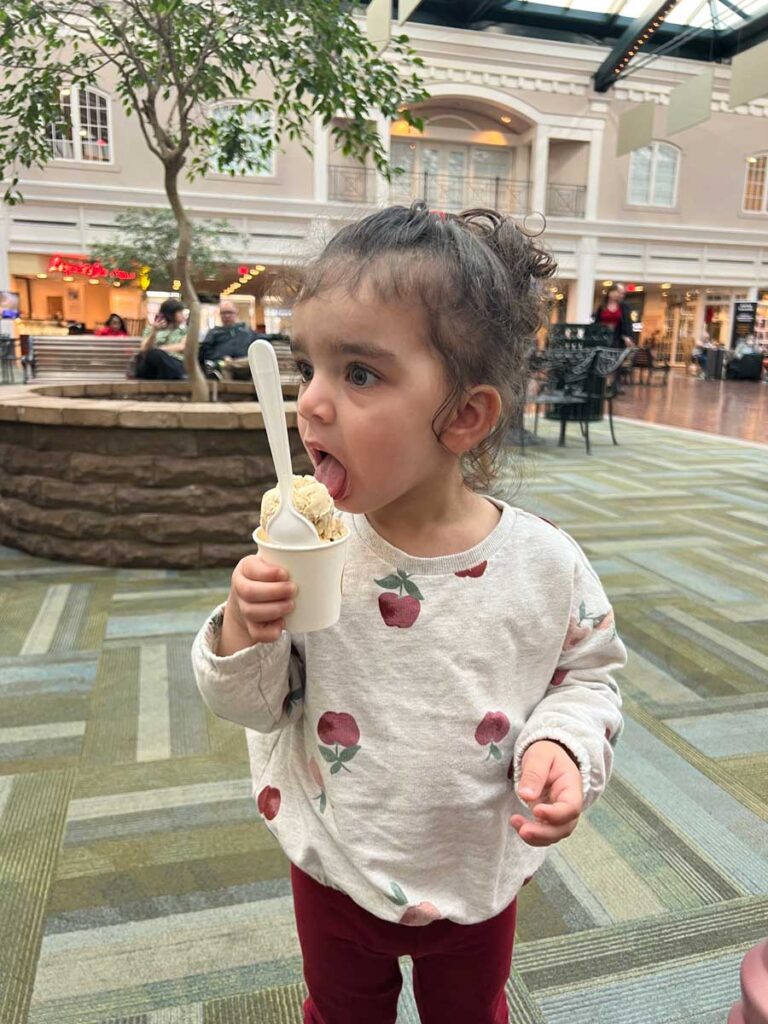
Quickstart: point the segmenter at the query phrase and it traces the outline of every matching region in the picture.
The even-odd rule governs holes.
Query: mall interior
[[[181,199],[195,229],[216,223],[212,260],[191,268],[202,342],[261,337],[275,351],[294,472],[337,480],[301,442],[313,381],[291,352],[296,301],[307,264],[339,230],[383,208],[422,201],[437,219],[477,208],[496,210],[549,252],[557,271],[538,283],[546,313],[525,357],[524,407],[503,438],[501,473],[484,491],[502,524],[545,520],[570,536],[598,577],[611,608],[596,617],[575,596],[541,694],[530,700],[534,644],[509,614],[510,636],[474,649],[472,639],[498,603],[498,592],[442,609],[462,618],[449,638],[419,649],[412,626],[440,620],[430,603],[438,562],[452,565],[440,586],[508,587],[510,609],[553,582],[493,578],[493,555],[469,557],[496,535],[426,554],[377,533],[376,512],[343,509],[350,479],[334,493],[352,535],[333,586],[336,619],[304,633],[282,623],[272,645],[290,666],[275,693],[248,640],[226,656],[219,607],[231,608],[241,559],[270,558],[259,502],[277,480],[272,442],[243,348],[198,364],[205,402],[190,384],[186,294],[148,236],[125,242],[124,215],[170,210],[161,168],[108,60],[92,79],[57,85],[60,119],[46,128],[45,159],[18,172],[23,200],[0,208],[0,1024],[618,1024],[768,1024],[768,1],[748,0],[374,0],[343,13],[370,45],[367,60],[388,60],[405,75],[395,41],[403,33],[419,59],[420,100],[396,110],[306,112],[303,140],[279,131],[277,113],[251,113],[244,123],[272,142],[251,166],[231,162],[181,182]],[[510,652],[505,677],[476,732],[499,812],[527,811],[519,796],[519,756],[555,746],[585,789],[579,822],[507,890],[517,907],[512,958],[493,1009],[457,1010],[475,976],[427,950],[430,941],[487,925],[492,913],[444,915],[430,879],[450,875],[450,849],[494,899],[534,847],[494,818],[504,851],[491,881],[474,840],[481,814],[453,845],[416,809],[389,830],[396,801],[466,800],[476,778],[451,734],[475,678]],[[580,687],[599,703],[600,653],[568,685],[568,657],[583,643],[623,642],[628,657],[610,670],[624,726],[597,739],[611,771],[604,793],[567,728],[588,731],[578,711],[543,742],[517,748],[535,713]],[[402,949],[357,960],[358,946],[313,973],[295,870],[402,941]],[[427,708],[423,688],[456,678],[457,692],[442,695],[444,740],[387,720],[392,747],[377,760],[364,673],[369,656],[389,669],[394,694],[379,710]],[[359,116],[374,133],[393,173],[352,156],[334,131]],[[180,352],[159,352],[175,371],[149,374],[147,352],[167,344],[156,329],[168,301],[178,299]],[[364,574],[354,542],[372,560],[380,619],[361,629]],[[440,961],[446,994],[443,1011],[430,1010],[423,963]],[[390,781],[355,804],[343,799],[367,769]],[[205,111],[214,120],[236,115],[246,98],[222,93]],[[396,425],[373,463],[390,464],[408,431]],[[365,975],[370,959],[388,963],[387,1000]],[[417,851],[397,876],[384,851]],[[337,703],[312,701],[313,678]],[[226,717],[238,684],[246,710]],[[260,77],[253,95],[271,100],[268,76]],[[466,634],[467,650],[451,656],[448,645]],[[354,806],[374,819],[369,829],[351,816]],[[385,894],[366,902],[371,877]],[[160,0],[130,0],[138,11]]]

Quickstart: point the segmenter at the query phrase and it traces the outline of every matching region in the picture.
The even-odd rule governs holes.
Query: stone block
[[[204,457],[210,456],[249,455],[269,455],[269,448],[265,430],[250,430],[232,429],[224,432],[220,431],[195,431],[195,439],[198,455]]]
[[[180,416],[179,407],[172,403],[144,401],[140,402],[122,403],[118,413],[118,425],[125,428],[159,429],[166,430],[179,427],[180,423]]]
[[[220,431],[237,429],[239,425],[238,416],[229,404],[221,403],[214,404],[208,403],[194,403],[190,402],[180,406],[180,421],[182,428],[198,430],[199,429]]]
[[[105,435],[109,432],[106,428],[65,425],[56,426],[35,424],[30,426],[31,436],[31,446],[40,451],[48,451],[65,453],[69,455],[73,452],[81,452],[90,454],[106,452],[106,442]]]
[[[234,569],[235,565],[243,558],[257,553],[257,545],[252,541],[245,541],[240,543],[223,544],[223,543],[208,544],[204,542],[200,544],[199,563],[201,567],[225,567]]]
[[[126,454],[141,454],[156,455],[161,457],[176,456],[183,458],[194,458],[197,453],[195,432],[178,429],[140,429],[136,428],[126,429],[120,427],[107,433],[105,450],[111,454],[119,455]]]
[[[6,399],[7,400],[0,401],[0,421],[7,422],[16,422],[18,419],[18,408],[14,401]]]
[[[89,427],[113,427],[117,424],[119,403],[93,398],[86,401],[75,403],[62,409],[62,423],[70,425]]]
[[[78,483],[111,481],[123,484],[153,485],[158,471],[154,460],[151,456],[114,456],[97,454],[93,455],[78,452],[71,455],[69,462],[68,479]]]
[[[17,420],[28,423],[57,424],[62,423],[62,401],[56,398],[39,396],[35,395],[25,399],[17,405]]]
[[[35,504],[46,507],[68,507],[93,509],[103,513],[112,513],[115,509],[115,498],[116,488],[115,484],[88,482],[86,486],[73,487],[72,482],[49,479],[41,479],[36,492]]]
[[[156,482],[159,487],[174,487],[201,482],[205,485],[233,484],[240,487],[247,482],[243,456],[235,456],[230,458],[168,459],[158,460],[156,466]]]
[[[65,453],[22,448],[10,445],[7,449],[4,460],[4,468],[8,473],[17,474],[31,473],[35,475],[66,479],[68,475],[70,456]]]
[[[10,473],[5,473],[0,481],[0,493],[10,497],[16,498],[35,504],[39,496],[42,485],[47,481],[43,478],[34,475],[22,474],[15,475]]]

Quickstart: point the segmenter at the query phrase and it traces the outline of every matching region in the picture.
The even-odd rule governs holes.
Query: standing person
[[[585,556],[571,538],[544,520],[487,495],[508,425],[525,396],[525,356],[542,321],[544,292],[537,279],[552,275],[554,262],[508,219],[486,209],[438,215],[421,203],[382,210],[341,230],[307,271],[292,317],[292,346],[302,379],[297,406],[301,440],[350,531],[341,619],[327,631],[291,636],[283,627],[296,591],[285,571],[250,554],[235,567],[229,597],[202,628],[194,644],[193,662],[199,689],[214,714],[246,726],[257,807],[290,860],[295,910],[309,995],[304,1007],[304,1024],[393,1024],[401,979],[397,957],[412,956],[415,997],[423,1024],[504,1024],[518,891],[544,861],[546,847],[568,836],[606,785],[621,724],[620,699],[611,673],[626,661],[608,600]]]
[[[140,379],[184,379],[186,375],[183,363],[186,340],[186,312],[182,303],[175,299],[169,298],[162,303],[153,323],[145,329],[142,344],[135,363],[135,376]]]
[[[233,302],[224,300],[219,304],[220,326],[212,328],[208,331],[199,348],[199,361],[204,368],[206,363],[214,363],[214,368],[219,369],[225,358],[246,359],[249,345],[256,335],[250,327],[238,319],[237,307]]]
[[[94,332],[96,336],[119,337],[128,337],[129,335],[124,320],[118,314],[111,314],[105,322],[105,324]]]
[[[603,300],[594,312],[592,319],[594,323],[605,324],[611,326],[613,330],[612,347],[621,349],[634,346],[632,335],[633,331],[631,318],[628,306],[624,301],[624,291],[621,285],[613,285],[608,290]]]

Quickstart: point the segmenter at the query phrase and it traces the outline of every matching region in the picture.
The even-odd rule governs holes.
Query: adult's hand
[[[524,754],[521,765],[521,777],[517,788],[520,798],[533,807],[534,822],[521,815],[513,815],[509,822],[527,844],[533,846],[548,846],[568,836],[574,831],[583,807],[582,782],[579,768],[567,751],[559,744],[546,740],[541,740],[530,745]]]

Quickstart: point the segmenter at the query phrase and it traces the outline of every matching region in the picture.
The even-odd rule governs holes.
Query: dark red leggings
[[[402,980],[398,962],[400,956],[412,957],[414,993],[422,1024],[509,1024],[505,988],[510,972],[516,913],[516,901],[495,917],[480,923],[464,926],[442,919],[423,926],[410,926],[379,920],[336,889],[323,886],[292,865],[291,874],[296,918],[309,996],[304,1005],[304,1024],[395,1024]]]

